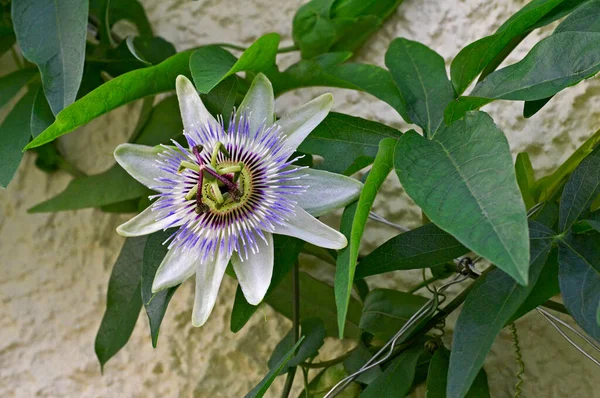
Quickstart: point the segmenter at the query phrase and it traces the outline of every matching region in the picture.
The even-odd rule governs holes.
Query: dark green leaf
[[[394,335],[428,300],[424,297],[400,291],[387,289],[374,289],[368,295],[364,303],[363,310],[359,325],[361,329],[373,334],[376,339],[386,341]]]
[[[71,181],[65,190],[56,196],[35,206],[27,211],[31,213],[46,212],[53,212],[79,209],[91,207],[99,207],[141,197],[149,192],[147,188],[135,180],[125,171],[119,165],[115,165],[103,173],[77,178]]]
[[[324,398],[327,393],[339,382],[348,375],[341,363],[327,368],[320,372],[311,380],[306,389],[299,394],[297,398]],[[339,394],[335,397],[340,398],[358,398],[361,391],[360,385],[356,382],[352,382]]]
[[[104,45],[108,45],[112,42],[109,36],[109,32],[116,23],[122,20],[125,20],[135,25],[140,36],[153,36],[152,28],[143,7],[138,0],[90,0],[90,14],[95,16],[98,21],[99,27],[99,39]]]
[[[169,143],[169,141],[181,135],[183,131],[183,125],[179,111],[178,101],[176,96],[169,96],[161,101],[153,107],[149,117],[147,121],[144,125],[134,143],[152,146]]]
[[[578,234],[591,232],[593,231],[600,232],[600,222],[595,220],[581,220],[573,225],[572,230],[574,233]]]
[[[129,36],[126,40],[127,47],[133,56],[140,61],[148,65],[156,65],[164,61],[170,57],[176,54],[175,46],[161,37],[137,37]]]
[[[490,63],[508,46],[513,39],[522,35],[531,30],[535,23],[554,9],[563,0],[533,0],[515,14],[499,28],[495,34],[483,38],[463,48],[455,58],[451,65],[451,72],[452,82],[458,94],[462,94],[469,85],[486,67]]]
[[[341,339],[344,335],[344,326],[352,289],[360,243],[369,214],[379,189],[393,168],[393,156],[397,140],[392,138],[384,138],[379,145],[379,149],[372,167],[365,182],[356,205],[349,205],[344,212],[341,230],[348,240],[348,245],[340,251],[336,263],[335,286],[336,305],[338,312],[338,326]]]
[[[596,147],[577,167],[571,175],[564,188],[560,202],[559,231],[566,231],[577,219],[584,218],[590,214],[590,208],[593,202],[600,193],[600,147]]]
[[[302,362],[317,355],[319,350],[324,343],[324,339],[326,336],[326,331],[322,319],[311,318],[301,321],[301,335],[305,338],[303,343],[293,356],[281,370],[279,374],[284,374],[292,368],[297,366]],[[294,332],[292,328],[278,344],[272,354],[268,362],[269,369],[273,369],[293,346]]]
[[[54,144],[50,143],[36,148],[35,147],[34,151],[37,155],[35,163],[36,167],[48,173],[56,171],[60,168],[60,163],[61,158]]]
[[[146,236],[133,238],[127,238],[112,270],[108,286],[106,310],[96,336],[95,345],[95,351],[102,369],[110,358],[116,354],[127,342],[133,330],[142,306],[140,287],[143,254],[146,241]]]
[[[597,321],[597,313],[600,302],[600,235],[596,234],[588,235],[579,235],[569,234],[559,241],[559,284],[564,304],[577,323],[589,335],[600,342],[600,326]]]
[[[88,5],[88,0],[62,0],[58,2],[51,0],[13,0],[12,5],[12,17],[16,35],[20,48],[25,58],[37,65],[40,70],[45,93],[53,113],[56,114],[69,105],[74,102],[82,79],[87,31]]]
[[[449,398],[462,398],[468,391],[482,366],[486,356],[499,332],[527,298],[538,278],[546,262],[554,237],[554,232],[541,224],[530,222],[530,230],[531,266],[529,272],[529,286],[522,286],[518,284],[508,275],[498,268],[478,280],[477,284],[469,294],[457,321],[454,333],[448,378],[447,394]]]
[[[600,2],[595,0],[588,1],[579,7],[564,19],[557,27],[553,33],[554,34],[565,32],[600,32]]]
[[[331,337],[339,335],[336,319],[336,306],[333,288],[329,285],[314,278],[300,271],[300,319],[315,318],[319,318],[324,321],[327,332],[327,336]],[[291,293],[292,289],[291,276],[288,272],[287,277],[270,293],[266,296],[265,301],[278,312],[290,319],[292,316],[292,306]],[[351,298],[349,304],[345,327],[346,337],[351,338],[355,338],[361,334],[361,332],[358,326],[361,314],[362,306],[356,299]]]
[[[446,398],[446,391],[448,372],[450,360],[450,352],[444,347],[439,347],[432,356],[428,371],[426,387],[427,385],[426,398]],[[465,398],[490,398],[487,380],[487,376],[483,368],[482,368],[477,375]]]
[[[446,125],[451,124],[458,120],[464,117],[467,112],[479,109],[481,107],[493,101],[492,99],[475,97],[469,96],[462,96],[449,103],[444,112],[444,121]]]
[[[149,322],[153,347],[156,347],[160,326],[167,309],[169,303],[172,297],[179,285],[163,290],[157,293],[152,293],[152,284],[157,270],[168,251],[168,245],[163,244],[173,233],[172,229],[164,231],[160,231],[148,236],[144,249],[141,278],[141,294],[142,300]]]
[[[72,131],[78,127],[103,114],[122,105],[132,102],[143,97],[175,89],[176,76],[182,74],[190,77],[188,64],[191,51],[186,51],[175,55],[158,65],[128,72],[109,81],[67,107],[56,116],[56,121],[25,148],[29,149],[44,144]]]
[[[361,260],[356,270],[355,279],[397,270],[417,269],[430,267],[448,262],[469,252],[470,251],[449,234],[442,230],[433,223],[430,223],[396,236],[390,239]]]
[[[292,268],[304,244],[303,241],[288,236],[278,235],[274,235],[273,239],[274,243],[274,257],[275,261],[271,283],[265,297],[265,302],[270,302],[269,297],[277,288]],[[247,323],[250,318],[256,311],[258,307],[252,305],[247,302],[240,287],[238,287],[236,294],[231,316],[230,328],[232,332],[237,333]],[[291,303],[291,290],[288,290],[288,296],[286,302]],[[291,305],[289,308],[289,314],[291,314]]]
[[[370,360],[373,356],[369,350],[361,340],[360,340],[348,358],[343,362],[344,368],[349,374],[353,374],[356,372]],[[358,382],[368,385],[379,376],[383,373],[380,366],[375,366],[362,373],[355,379]]]
[[[238,76],[232,75],[220,82],[215,88],[211,90],[209,94],[205,94],[201,95],[202,100],[208,111],[214,115],[223,115],[223,121],[226,128],[228,127],[229,117],[232,113],[236,102],[238,90]]]
[[[246,394],[245,398],[259,398],[263,397],[266,392],[271,385],[274,380],[280,372],[291,359],[293,356],[296,349],[303,343],[304,337],[302,337],[281,359],[277,364],[273,366],[264,378],[247,394]]]
[[[522,152],[517,155],[515,166],[515,171],[517,182],[527,210],[528,210],[535,205],[535,201],[533,197],[533,190],[535,186],[535,177],[533,168],[528,152]]]
[[[388,137],[397,138],[402,135],[399,131],[383,124],[343,114],[332,112],[322,121],[300,145],[299,150],[307,153],[319,155],[324,157],[324,163],[318,164],[316,168],[342,174],[350,175],[371,164],[375,158],[381,140]]]
[[[547,260],[534,287],[533,288],[526,299],[515,313],[506,323],[508,325],[560,293],[558,278],[558,251],[556,247],[553,247],[550,252]]]
[[[528,118],[532,117],[534,115],[554,97],[552,96],[550,97],[544,98],[539,100],[527,101],[524,102],[523,117]]]
[[[275,94],[278,95],[284,92],[303,87],[316,86],[327,86],[351,89],[366,92],[387,103],[391,106],[402,116],[405,121],[410,122],[403,99],[389,72],[385,69],[374,65],[353,63],[339,65],[349,57],[350,53],[334,53],[330,54],[324,54],[312,60],[303,60],[280,73],[275,67],[266,73],[273,85]]]
[[[18,101],[11,111],[6,117],[0,126],[0,137],[2,137],[2,143],[0,146],[0,187],[6,188],[14,176],[23,157],[22,149],[28,142],[31,135],[30,124],[30,117],[36,92],[38,87],[34,86]]]
[[[394,157],[396,171],[405,190],[432,222],[451,234],[465,246],[498,266],[522,284],[526,284],[529,259],[527,222],[525,208],[517,184],[509,147],[506,138],[486,113],[468,114],[465,119],[454,123],[438,132],[433,140],[429,140],[412,131],[404,134],[399,140]]]
[[[600,32],[564,32],[552,35],[538,43],[527,55],[522,61],[499,70],[489,75],[486,79],[476,86],[472,93],[473,96],[494,99],[521,100],[539,100],[550,97],[565,88],[573,85],[596,74],[600,69]]]
[[[139,210],[140,197],[128,200],[111,204],[100,206],[100,208],[103,212],[110,213],[137,213]]]
[[[19,91],[22,88],[30,81],[37,72],[36,68],[25,68],[27,69],[22,69],[3,76],[0,79],[0,107],[2,107],[8,103]]]
[[[361,398],[404,398],[410,390],[413,382],[418,361],[424,350],[422,345],[416,343],[416,345],[404,351],[394,360],[390,364],[386,370],[365,389],[361,395]]]
[[[410,119],[422,128],[426,136],[431,137],[436,133],[443,121],[444,111],[447,104],[454,99],[454,91],[451,83],[448,79],[443,58],[434,51],[422,44],[404,39],[398,38],[391,43],[385,56],[385,62],[405,101]]]
[[[190,68],[196,86],[199,91],[203,93],[208,93],[220,82],[227,77],[236,73],[244,71],[259,72],[263,72],[271,68],[275,65],[275,59],[280,38],[279,34],[271,33],[263,36],[258,39],[249,47],[244,52],[238,60],[226,51],[216,46],[212,46],[204,47],[195,51],[190,58]]]
[[[31,135],[34,139],[37,136],[54,122],[54,115],[45,97],[42,86],[39,86],[34,98],[31,115],[30,124]]]

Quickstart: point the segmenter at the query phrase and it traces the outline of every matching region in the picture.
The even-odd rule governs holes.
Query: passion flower
[[[122,144],[114,151],[117,162],[136,179],[158,193],[150,198],[155,200],[149,207],[134,218],[118,227],[117,232],[124,236],[139,236],[170,228],[177,228],[167,241],[169,250],[157,271],[152,288],[154,292],[180,284],[192,275],[196,274],[196,290],[192,321],[196,327],[204,324],[213,308],[227,264],[231,262],[242,290],[248,303],[255,305],[261,302],[270,284],[274,262],[272,233],[293,236],[318,246],[341,250],[347,243],[345,236],[319,221],[316,217],[336,208],[344,206],[357,198],[362,186],[358,181],[344,176],[294,165],[293,153],[306,136],[323,120],[330,110],[333,100],[329,93],[321,96],[275,122],[273,90],[267,78],[261,74],[256,77],[238,110],[231,115],[229,125],[225,129],[222,117],[215,119],[206,109],[192,83],[185,76],[178,76],[176,85],[187,148],[173,141],[174,146],[150,147],[132,144]]]

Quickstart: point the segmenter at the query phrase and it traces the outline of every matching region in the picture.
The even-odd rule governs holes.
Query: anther
[[[229,153],[221,142],[217,142],[215,146],[211,155],[211,160],[210,162],[211,166],[215,167],[216,169],[216,163],[217,157],[219,152],[223,153],[226,158],[230,158],[230,154]]]

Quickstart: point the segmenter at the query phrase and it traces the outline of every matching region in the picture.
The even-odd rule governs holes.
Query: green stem
[[[24,66],[22,61],[20,57],[18,55],[14,47],[15,46],[11,46],[11,51],[13,59],[18,68],[19,69],[23,69]]]
[[[331,360],[314,363],[303,362],[299,365],[303,367],[303,368],[312,369],[328,368],[337,364],[344,361],[346,359],[351,355],[352,351],[350,351],[342,355]]]
[[[420,283],[410,290],[409,289],[408,293],[412,294],[431,283],[440,279],[442,278],[436,277],[435,276],[428,279],[424,280]]]
[[[291,46],[285,47],[283,47],[278,49],[277,53],[286,53],[295,51],[299,50],[298,46],[294,45]]]
[[[293,306],[292,310],[293,330],[293,344],[297,343],[300,337],[300,314],[299,291],[299,264],[296,260],[292,270],[292,282],[293,288],[292,292]],[[293,367],[288,371],[282,395],[282,398],[287,398],[291,390],[296,373],[297,367]]]

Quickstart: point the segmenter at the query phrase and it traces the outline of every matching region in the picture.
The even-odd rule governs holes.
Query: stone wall
[[[266,361],[275,345],[292,324],[265,305],[239,334],[229,332],[229,318],[236,285],[230,278],[224,281],[213,315],[202,329],[193,328],[190,322],[194,283],[189,281],[175,295],[164,320],[157,349],[151,347],[146,317],[142,312],[128,345],[108,363],[102,376],[94,354],[94,338],[104,310],[108,277],[123,240],[114,230],[127,216],[111,215],[95,210],[31,215],[26,212],[29,207],[60,192],[71,178],[62,172],[49,176],[35,168],[33,156],[27,154],[10,188],[0,193],[0,397],[180,397],[241,397],[267,373]],[[291,19],[302,0],[198,0],[143,0],[145,8],[157,32],[182,50],[203,44],[227,41],[246,46],[264,33],[274,31],[282,34],[282,45],[291,45]],[[383,65],[384,52],[392,39],[399,36],[422,42],[439,52],[448,63],[464,45],[493,32],[503,21],[525,4],[524,0],[407,0],[358,55],[356,60]],[[539,177],[549,172],[600,126],[600,85],[597,78],[560,93],[535,117],[526,121],[521,115],[521,103],[497,102],[485,108],[508,137],[513,153],[529,151]],[[597,397],[597,368],[563,340],[538,314],[531,314],[517,322],[526,366],[524,396],[563,397]],[[98,173],[113,164],[112,149],[126,138],[135,125],[139,104],[131,104],[98,119],[60,141],[69,159],[88,173]],[[504,331],[496,342],[485,364],[493,397],[513,396],[516,366],[508,333]],[[406,128],[399,116],[387,105],[365,94],[335,89],[335,110]],[[400,188],[395,176],[391,176],[377,200],[375,211],[391,220],[412,227],[419,224],[418,212]],[[280,114],[327,90],[318,87],[285,94],[276,101]],[[376,286],[411,286],[420,278],[419,272],[407,272],[369,281]],[[368,251],[395,233],[387,227],[369,223],[363,247]],[[551,32],[551,27],[534,32],[506,61],[511,64],[521,58],[539,38]],[[328,341],[321,358],[329,359],[349,344]],[[15,69],[9,56],[0,60],[0,76]],[[279,396],[284,380],[278,379],[268,396]],[[295,62],[296,54],[280,56],[283,66]],[[295,391],[299,391],[301,377],[297,377]]]

